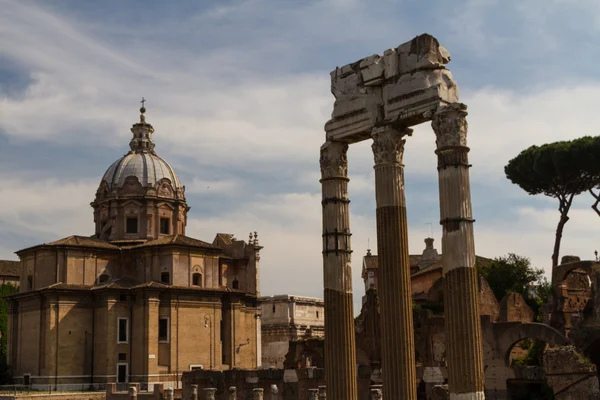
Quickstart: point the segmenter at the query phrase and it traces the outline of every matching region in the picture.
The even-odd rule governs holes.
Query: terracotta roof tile
[[[0,276],[7,276],[20,277],[20,262],[18,261],[6,260],[0,260]]]
[[[182,246],[195,247],[207,249],[222,250],[221,248],[215,245],[196,239],[186,236],[177,234],[179,235],[166,236],[155,240],[148,241],[142,244],[132,246],[132,248],[140,248],[156,246],[173,245],[178,245]]]
[[[28,250],[39,247],[58,247],[65,246],[74,247],[91,248],[111,250],[118,250],[119,247],[97,238],[74,235],[51,242],[45,243],[20,250],[16,252],[17,254],[22,252]]]

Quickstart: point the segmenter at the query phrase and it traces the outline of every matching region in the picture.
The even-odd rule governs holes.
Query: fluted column
[[[397,130],[389,126],[373,128],[372,136],[374,141],[372,146],[375,162],[375,182],[379,277],[379,290],[381,320],[382,374],[383,394],[385,398],[397,400],[416,400],[416,375],[411,291],[406,208],[404,189],[404,179],[402,159],[404,148],[403,136],[412,134],[410,129]]]
[[[473,226],[470,191],[468,153],[469,149],[466,145],[466,140],[468,125],[466,119],[466,105],[458,103],[454,103],[438,110],[434,115],[432,125],[436,135],[438,162],[441,223],[443,228],[442,251],[444,282],[444,297],[448,380],[450,399],[484,399],[484,376],[481,332],[478,305],[478,279],[475,261]]]
[[[344,143],[327,141],[321,148],[320,162],[322,178],[323,239],[325,327],[325,374],[328,394],[332,399],[357,400],[357,385],[355,341],[352,288],[350,231],[347,166],[347,151],[348,145]]]

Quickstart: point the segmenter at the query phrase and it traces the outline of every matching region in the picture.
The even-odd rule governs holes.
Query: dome
[[[163,159],[156,154],[154,150],[155,146],[152,137],[154,129],[151,124],[147,123],[145,115],[146,110],[143,105],[140,111],[140,121],[132,126],[131,130],[133,137],[129,143],[131,151],[124,156],[113,163],[104,174],[101,183],[106,180],[110,190],[123,187],[127,178],[135,176],[143,187],[152,187],[156,188],[158,182],[165,178],[169,180],[172,187],[175,191],[182,188],[182,186],[176,174],[171,166]]]
[[[188,207],[185,198],[185,189],[172,167],[155,152],[155,144],[152,138],[155,129],[145,119],[146,108],[142,105],[140,112],[140,120],[131,127],[133,135],[129,143],[130,151],[111,164],[104,174],[98,188],[94,201],[90,205],[94,208],[95,237],[111,242],[118,241],[126,242],[154,240],[167,235],[185,235]]]
[[[131,176],[136,177],[143,187],[149,187],[147,186],[157,187],[157,183],[164,178],[168,179],[175,190],[180,189],[182,186],[177,175],[172,167],[163,159],[154,153],[146,152],[130,152],[113,163],[104,174],[102,180],[107,182],[111,190],[123,186],[126,179]]]

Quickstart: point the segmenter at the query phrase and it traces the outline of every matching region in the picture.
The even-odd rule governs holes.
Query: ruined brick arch
[[[598,277],[600,277],[600,262],[592,261],[580,261],[561,265],[555,268],[554,277],[554,282],[562,282],[567,279],[568,275],[575,270],[582,270],[586,272],[591,281],[592,285],[592,289],[595,290],[595,285]]]
[[[495,324],[496,347],[495,349],[497,358],[504,358],[506,366],[510,366],[510,356],[512,348],[520,341],[528,338],[538,340],[551,345],[565,345],[569,342],[559,331],[547,325],[540,323],[529,323],[509,322],[507,323],[499,323]]]

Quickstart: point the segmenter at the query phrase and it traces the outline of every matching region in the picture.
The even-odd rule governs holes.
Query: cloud
[[[469,140],[477,254],[492,257],[513,252],[531,257],[537,267],[549,267],[557,211],[551,199],[528,196],[504,178],[503,165],[527,146],[595,134],[600,117],[595,108],[600,89],[595,70],[588,78],[577,75],[594,68],[597,49],[588,42],[598,26],[584,32],[573,24],[554,23],[568,2],[492,2],[470,1],[418,8],[415,2],[401,2],[402,9],[392,1],[370,4],[345,0],[290,2],[260,0],[222,2],[182,15],[165,2],[149,3],[143,10],[123,6],[119,13],[95,14],[94,5],[60,8],[39,2],[0,1],[0,57],[10,61],[9,69],[18,68],[21,86],[4,91],[0,72],[0,135],[8,139],[3,154],[18,148],[13,143],[28,143],[30,148],[52,149],[43,164],[46,171],[63,160],[98,160],[97,152],[112,154],[94,178],[72,172],[67,176],[42,177],[26,146],[19,147],[23,161],[0,177],[0,219],[3,229],[22,233],[29,240],[45,241],[72,234],[92,234],[93,220],[90,206],[101,171],[127,149],[131,124],[137,121],[138,97],[147,97],[148,119],[155,127],[156,151],[184,175],[191,211],[187,233],[210,241],[216,232],[228,231],[243,239],[249,231],[258,231],[263,246],[262,279],[264,294],[289,293],[322,296],[321,217],[318,150],[324,139],[323,125],[331,114],[333,98],[329,90],[329,70],[401,43],[428,29],[454,54],[450,66],[462,90],[462,101],[469,105]],[[404,158],[408,207],[410,252],[420,254],[431,221],[437,248],[441,250],[434,135],[429,124],[423,124],[408,139]],[[368,141],[350,147],[349,158],[354,287],[357,306],[363,289],[360,278],[361,258],[368,246],[376,250],[373,156]],[[573,253],[590,258],[598,232],[596,217],[583,196],[567,226],[562,254]],[[573,21],[591,1],[569,10],[565,18]],[[531,20],[535,29],[531,34],[521,22]],[[13,258],[8,249],[0,248],[0,256]],[[590,10],[590,19],[598,16],[599,7]],[[539,21],[532,17],[541,6]],[[142,23],[130,26],[133,16]]]

